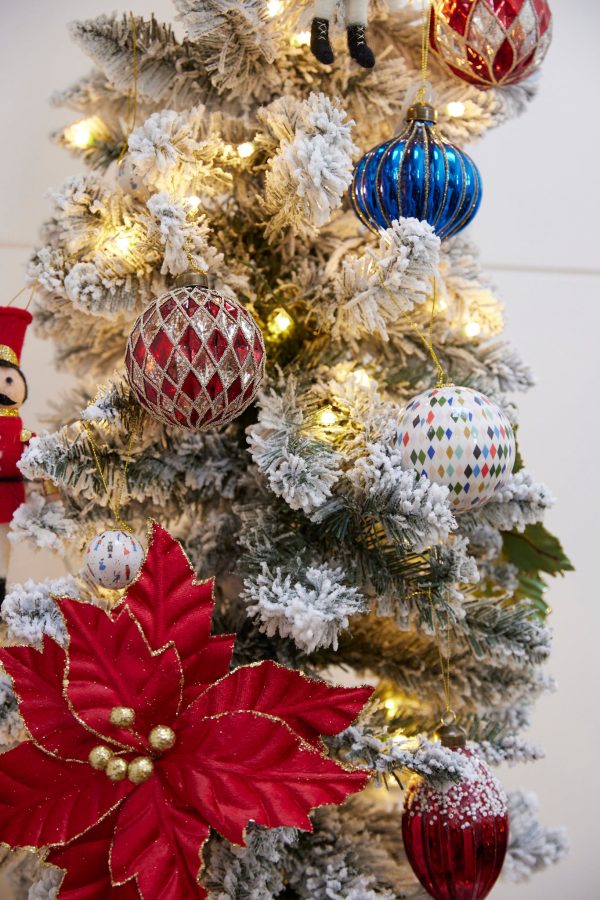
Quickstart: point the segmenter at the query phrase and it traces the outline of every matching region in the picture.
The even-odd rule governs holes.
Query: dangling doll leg
[[[0,609],[4,600],[6,589],[6,582],[8,571],[10,552],[10,544],[8,538],[9,524],[0,524]]]
[[[315,0],[312,24],[311,29],[311,51],[318,61],[324,64],[331,64],[334,60],[334,55],[331,46],[329,36],[329,23],[335,8],[336,0]]]
[[[361,66],[365,68],[372,68],[375,64],[375,57],[366,40],[366,30],[368,19],[368,0],[346,0],[346,15],[348,46],[351,57]]]

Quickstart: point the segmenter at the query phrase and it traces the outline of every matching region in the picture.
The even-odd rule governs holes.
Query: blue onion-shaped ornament
[[[366,153],[357,164],[350,189],[350,196],[353,207],[361,221],[374,233],[390,227],[393,221],[403,217],[414,217],[428,222],[441,239],[452,236],[467,226],[474,217],[480,205],[482,193],[481,176],[475,164],[466,153],[440,136],[435,127],[437,113],[430,105],[417,103],[408,110],[406,127],[399,135]]]

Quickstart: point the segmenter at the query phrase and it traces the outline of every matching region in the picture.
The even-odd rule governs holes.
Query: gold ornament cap
[[[182,287],[197,286],[208,288],[209,285],[208,276],[205,274],[197,272],[186,272],[177,276],[174,283],[176,288]]]
[[[149,736],[149,742],[152,748],[158,751],[164,751],[172,748],[176,741],[176,735],[173,729],[168,726],[160,725],[153,728]]]
[[[426,103],[416,102],[408,109],[406,116],[407,121],[420,121],[434,124],[437,122],[438,116],[436,109],[432,106]]]
[[[126,760],[120,757],[113,757],[108,763],[106,767],[106,774],[109,779],[116,782],[122,781],[127,777],[128,771],[128,765]]]
[[[436,731],[436,736],[441,742],[443,746],[452,749],[466,747],[467,737],[465,730],[454,723],[443,725]]]
[[[148,757],[137,757],[127,766],[127,776],[129,780],[136,785],[141,784],[148,780],[151,776],[153,774],[154,766],[152,759]]]
[[[104,745],[98,745],[91,750],[88,757],[89,762],[94,769],[100,770],[104,770],[107,768],[108,764],[113,757],[113,751],[108,747]]]
[[[133,725],[135,721],[135,710],[131,708],[118,706],[112,709],[110,715],[110,723],[116,726],[127,729]]]

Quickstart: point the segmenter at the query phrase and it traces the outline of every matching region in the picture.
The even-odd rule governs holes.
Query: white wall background
[[[506,304],[509,336],[535,368],[540,385],[521,401],[520,441],[528,466],[554,490],[560,502],[549,517],[549,526],[560,534],[578,572],[554,584],[551,595],[556,642],[551,667],[559,682],[559,692],[540,701],[532,736],[547,747],[546,761],[501,773],[507,788],[524,784],[539,793],[544,820],[568,825],[573,848],[569,860],[522,886],[503,885],[495,891],[496,900],[597,900],[600,896],[597,859],[596,805],[600,797],[600,768],[596,756],[600,729],[598,712],[600,605],[595,555],[598,551],[595,513],[600,501],[598,455],[600,428],[597,399],[598,383],[599,277],[596,222],[600,199],[597,178],[597,59],[600,7],[596,0],[554,0],[555,39],[544,69],[541,94],[526,116],[490,134],[471,150],[484,175],[485,199],[473,230]],[[3,132],[0,147],[0,272],[0,303],[6,302],[23,284],[23,267],[47,209],[44,192],[76,169],[76,162],[46,140],[49,131],[71,120],[67,112],[50,109],[46,101],[52,90],[64,87],[89,68],[85,57],[68,41],[67,22],[112,11],[117,0],[54,0],[50,3],[2,0],[0,7],[0,109]],[[23,362],[31,384],[25,419],[35,429],[48,405],[57,401],[68,379],[53,373],[51,348],[29,337]],[[13,561],[12,578],[41,577],[57,572],[55,561],[19,551]],[[135,0],[126,9],[168,20],[174,15],[169,0]]]

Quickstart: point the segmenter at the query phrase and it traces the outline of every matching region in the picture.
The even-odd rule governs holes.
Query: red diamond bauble
[[[129,338],[125,360],[129,382],[141,405],[155,417],[169,424],[196,430],[205,430],[213,426],[225,424],[237,417],[255,398],[265,367],[265,347],[260,329],[250,314],[232,298],[200,286],[179,287],[156,299],[136,321]]]
[[[405,799],[402,827],[405,848],[408,859],[421,884],[435,900],[483,900],[491,891],[501,871],[507,849],[509,828],[505,794],[486,763],[469,750],[461,748],[455,751],[467,757],[471,765],[469,774],[460,784],[451,786],[445,791],[436,790],[419,776],[415,776],[408,787]]]
[[[547,0],[436,0],[432,7],[430,38],[431,47],[437,55],[456,76],[481,88],[487,88],[518,83],[528,77],[541,65],[550,43],[552,30],[552,16]]]

